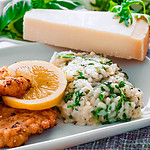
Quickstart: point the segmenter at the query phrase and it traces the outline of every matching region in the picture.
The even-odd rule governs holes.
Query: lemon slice
[[[31,85],[30,89],[26,91],[25,95],[19,98],[7,96],[2,96],[4,103],[12,107],[17,108],[33,110],[40,110],[50,108],[57,105],[61,100],[65,90],[67,83],[66,77],[65,76],[61,69],[60,69],[52,64],[42,61],[23,61],[11,65],[7,68],[9,68],[9,74],[13,76],[22,76],[30,80]]]

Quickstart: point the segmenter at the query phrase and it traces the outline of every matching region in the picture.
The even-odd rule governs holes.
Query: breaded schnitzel
[[[35,111],[19,109],[12,108],[6,105],[1,101],[0,104],[0,148],[8,146],[9,147],[15,147],[23,144],[28,138],[31,134],[35,134],[42,133],[44,129],[47,129],[56,125],[56,118],[57,114],[55,110],[50,109]]]
[[[5,67],[0,68],[0,96],[10,96],[19,97],[25,94],[25,91],[30,88],[31,85],[29,80],[24,78],[25,77],[14,77],[9,75],[8,71],[8,67],[4,66]]]

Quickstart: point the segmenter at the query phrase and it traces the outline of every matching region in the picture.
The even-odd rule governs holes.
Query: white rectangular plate
[[[35,150],[56,149],[60,149],[72,146],[79,144],[88,142],[114,135],[133,130],[150,125],[150,68],[150,61],[147,57],[144,62],[134,61],[135,60],[116,59],[112,58],[113,61],[117,62],[120,67],[129,75],[129,80],[135,87],[139,87],[144,93],[143,101],[145,106],[142,110],[144,115],[139,119],[133,120],[129,122],[121,123],[116,123],[105,125],[100,125],[96,127],[86,126],[78,126],[70,124],[64,124],[61,120],[57,119],[57,126],[51,129],[46,130],[40,135],[34,135],[30,136],[27,142],[22,146],[12,149],[15,150]],[[26,60],[40,60],[49,61],[54,51],[62,49],[43,45],[38,43],[32,43],[26,44],[25,45],[15,46],[7,48],[0,48],[0,67],[4,65],[9,65],[15,62]]]

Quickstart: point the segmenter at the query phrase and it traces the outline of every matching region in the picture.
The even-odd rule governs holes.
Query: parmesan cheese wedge
[[[93,51],[97,53],[103,53],[107,55],[113,56],[130,59],[136,59],[141,61],[145,58],[149,45],[149,26],[147,22],[144,18],[142,19],[135,19],[133,16],[133,24],[126,27],[123,23],[119,24],[119,18],[113,19],[114,14],[109,12],[87,11],[59,10],[33,9],[25,14],[24,19],[24,27],[23,36],[25,40],[37,41],[39,42],[56,46],[69,48],[79,50],[89,51]]]

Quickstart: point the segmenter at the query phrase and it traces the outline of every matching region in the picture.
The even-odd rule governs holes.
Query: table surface
[[[102,139],[92,142],[87,143],[85,144],[79,145],[69,148],[68,148],[64,150],[77,149],[95,149],[106,150],[104,149],[126,150],[130,149],[131,150],[140,149],[149,150],[150,148],[150,126],[136,130],[128,132],[118,135]],[[22,44],[22,42],[11,43],[6,39],[2,40],[1,38],[0,43],[0,48],[9,47],[13,46],[15,44]],[[147,53],[147,56],[150,57],[150,49],[149,49]],[[148,46],[150,47],[150,45]]]

